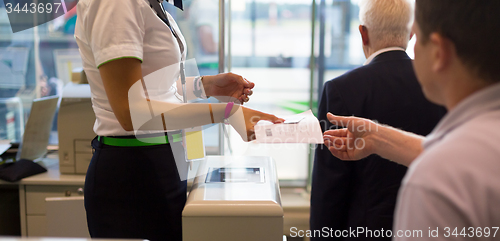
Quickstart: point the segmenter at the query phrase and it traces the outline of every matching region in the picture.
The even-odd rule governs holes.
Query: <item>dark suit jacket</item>
[[[426,100],[414,73],[411,59],[402,51],[390,51],[379,55],[369,64],[351,71],[325,84],[319,107],[318,116],[321,122],[323,131],[332,128],[325,115],[329,112],[337,115],[362,117],[421,135],[428,135],[447,111],[443,108],[433,104]],[[408,168],[375,155],[356,162],[344,162],[334,157],[325,146],[321,145],[316,148],[312,184],[310,225],[312,230],[321,230],[324,226],[336,230],[346,230],[359,227],[367,228],[373,231],[392,229],[394,209],[399,186]]]

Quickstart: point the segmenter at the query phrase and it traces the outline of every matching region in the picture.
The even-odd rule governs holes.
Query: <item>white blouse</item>
[[[94,129],[97,135],[105,136],[128,135],[134,135],[132,131],[125,131],[121,126],[113,113],[106,94],[98,68],[102,64],[109,61],[125,57],[132,57],[142,60],[141,66],[143,77],[167,66],[177,64],[186,57],[186,47],[182,54],[177,40],[167,25],[159,18],[146,0],[80,0],[77,6],[77,20],[75,32],[75,36],[83,62],[83,68],[87,75],[92,94],[92,102],[96,117]],[[164,84],[171,87],[166,92],[158,93],[164,101],[180,103],[182,97],[178,96],[175,83],[178,79],[179,75],[178,69],[177,72],[169,75]],[[173,29],[178,35],[183,45],[186,46],[185,41],[178,26],[170,15],[166,13]]]

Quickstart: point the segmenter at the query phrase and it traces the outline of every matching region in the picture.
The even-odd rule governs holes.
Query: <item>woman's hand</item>
[[[255,84],[247,80],[241,76],[236,74],[230,73],[225,73],[211,76],[203,76],[203,84],[206,96],[212,96],[218,99],[223,102],[227,102],[234,101],[238,100],[239,104],[242,104],[249,101],[249,96],[253,93],[252,89],[254,88]]]
[[[261,120],[266,120],[270,121],[275,124],[284,122],[284,119],[279,118],[274,115],[265,113],[255,110],[241,106],[243,113],[245,121],[246,132],[247,136],[247,141],[251,141],[256,139],[254,130],[254,126]]]

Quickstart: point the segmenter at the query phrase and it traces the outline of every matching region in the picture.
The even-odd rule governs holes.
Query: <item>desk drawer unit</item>
[[[83,186],[63,186],[65,185],[56,186],[28,185],[25,186],[26,196],[26,210],[27,232],[27,236],[37,237],[38,236],[46,236],[46,213],[45,198],[50,197],[60,197],[79,196],[83,196]]]

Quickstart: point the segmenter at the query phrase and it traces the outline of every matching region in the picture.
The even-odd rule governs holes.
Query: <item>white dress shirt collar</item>
[[[383,53],[391,51],[407,51],[403,48],[399,47],[391,47],[387,48],[381,49],[377,51],[368,57],[364,64],[362,65],[367,65],[371,63],[372,62],[374,58]]]

